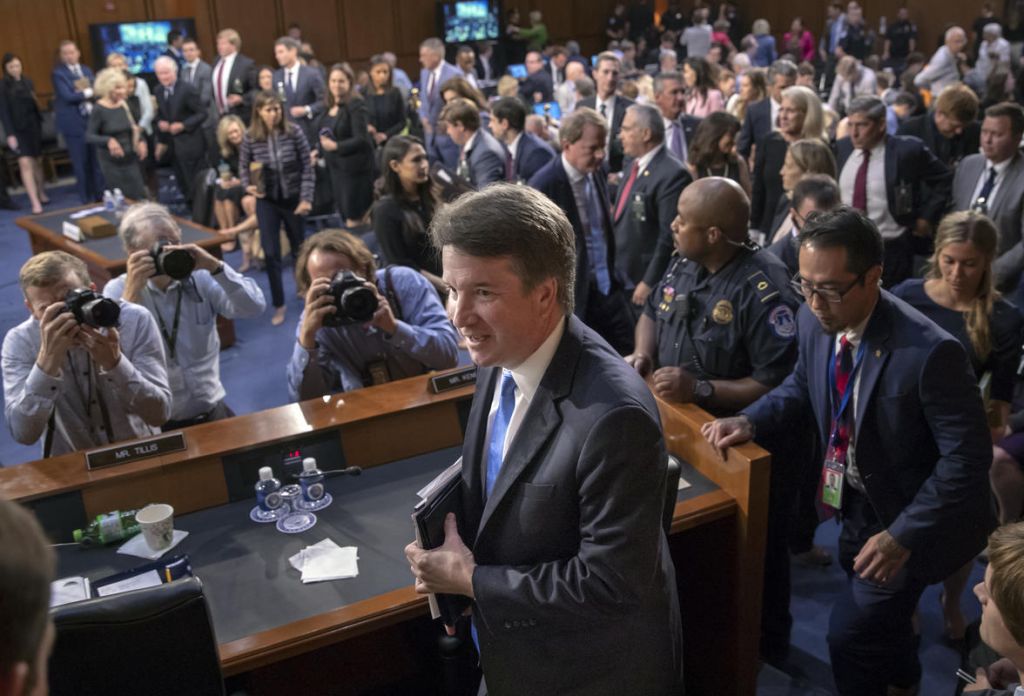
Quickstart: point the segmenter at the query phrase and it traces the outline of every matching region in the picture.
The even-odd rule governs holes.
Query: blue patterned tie
[[[486,486],[486,494],[490,495],[502,465],[504,444],[509,423],[515,407],[515,397],[516,385],[512,373],[507,370],[503,370],[500,388],[500,400],[491,427],[487,459]]]
[[[996,177],[996,171],[993,166],[988,168],[988,175],[979,194],[971,208],[985,215],[990,208],[990,198],[995,186]]]
[[[598,288],[602,295],[607,295],[610,291],[610,272],[608,266],[608,253],[603,222],[602,204],[597,193],[596,186],[592,183],[591,176],[587,176],[584,181],[588,213],[589,232],[586,238],[586,244],[590,266],[594,272]]]

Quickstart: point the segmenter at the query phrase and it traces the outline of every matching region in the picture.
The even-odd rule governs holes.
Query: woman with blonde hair
[[[151,92],[149,87],[145,80],[132,74],[130,81],[134,83],[134,95],[137,99],[140,111],[140,115],[137,121],[139,126],[148,136],[152,136],[152,122],[155,116],[155,110]],[[106,66],[119,69],[130,73],[128,62],[124,55],[112,51],[106,58]]]
[[[750,105],[767,98],[767,87],[766,74],[763,69],[753,68],[740,73],[737,80],[738,86],[737,93],[730,96],[725,109],[742,122],[745,118],[746,112]]]
[[[219,122],[216,135],[220,160],[218,167],[219,175],[214,194],[214,212],[220,233],[230,238],[238,238],[244,257],[239,272],[246,272],[259,254],[259,238],[253,233],[257,228],[257,220],[255,211],[256,199],[243,189],[239,172],[239,151],[245,135],[245,124],[237,115],[226,115]],[[244,213],[244,218],[239,222],[239,210]]]
[[[109,190],[120,189],[127,198],[137,201],[148,199],[139,162],[147,157],[147,145],[126,101],[127,81],[123,72],[115,68],[104,68],[96,77],[93,88],[98,98],[89,117],[86,134],[86,142],[97,147],[99,165]]]
[[[771,241],[774,242],[790,233],[793,227],[791,199],[792,192],[802,177],[808,174],[824,174],[835,180],[837,176],[837,167],[834,155],[830,147],[817,138],[797,140],[788,147],[780,173],[784,193],[776,204]]]
[[[1001,519],[1011,521],[1019,517],[1024,496],[1024,482],[1019,463],[1024,457],[1024,437],[1014,434],[1004,437],[1016,380],[1016,370],[1020,360],[1022,319],[1014,306],[1002,299],[994,285],[992,265],[998,248],[998,232],[994,222],[976,210],[948,214],[940,223],[935,235],[933,253],[924,279],[908,279],[892,289],[893,294],[910,304],[958,339],[965,349],[976,377],[988,387],[983,389],[995,446],[990,476]],[[946,579],[940,599],[943,608],[946,633],[953,639],[962,638],[965,624],[960,608],[960,599],[970,571],[970,564]]]
[[[827,143],[821,101],[813,91],[803,86],[792,86],[783,90],[778,115],[778,128],[762,139],[757,145],[752,181],[753,185],[751,220],[751,226],[767,235],[771,234],[777,205],[784,192],[781,173],[786,154],[791,144],[799,140],[814,139]]]

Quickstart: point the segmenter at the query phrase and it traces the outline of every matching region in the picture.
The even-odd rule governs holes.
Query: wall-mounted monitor
[[[500,0],[449,0],[438,3],[437,9],[439,29],[445,43],[451,45],[488,40],[496,40],[500,38],[500,21],[501,15]]]
[[[180,18],[178,19],[164,19],[140,22],[92,24],[89,28],[95,69],[100,69],[106,66],[106,57],[113,52],[120,53],[126,57],[129,70],[134,74],[153,73],[153,62],[168,48],[167,37],[172,30],[180,31],[185,38],[196,38],[194,18]]]

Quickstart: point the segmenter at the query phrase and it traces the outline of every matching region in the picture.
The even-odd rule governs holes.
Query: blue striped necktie
[[[489,497],[502,466],[504,445],[508,428],[515,406],[515,392],[517,387],[512,374],[509,370],[503,370],[500,388],[500,397],[498,407],[492,422],[488,448],[486,478],[486,493]]]

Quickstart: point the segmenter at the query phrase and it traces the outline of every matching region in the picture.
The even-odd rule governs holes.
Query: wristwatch
[[[698,380],[694,383],[693,394],[694,400],[697,404],[702,405],[706,403],[709,399],[713,397],[715,390],[713,385],[710,381],[704,380]]]

